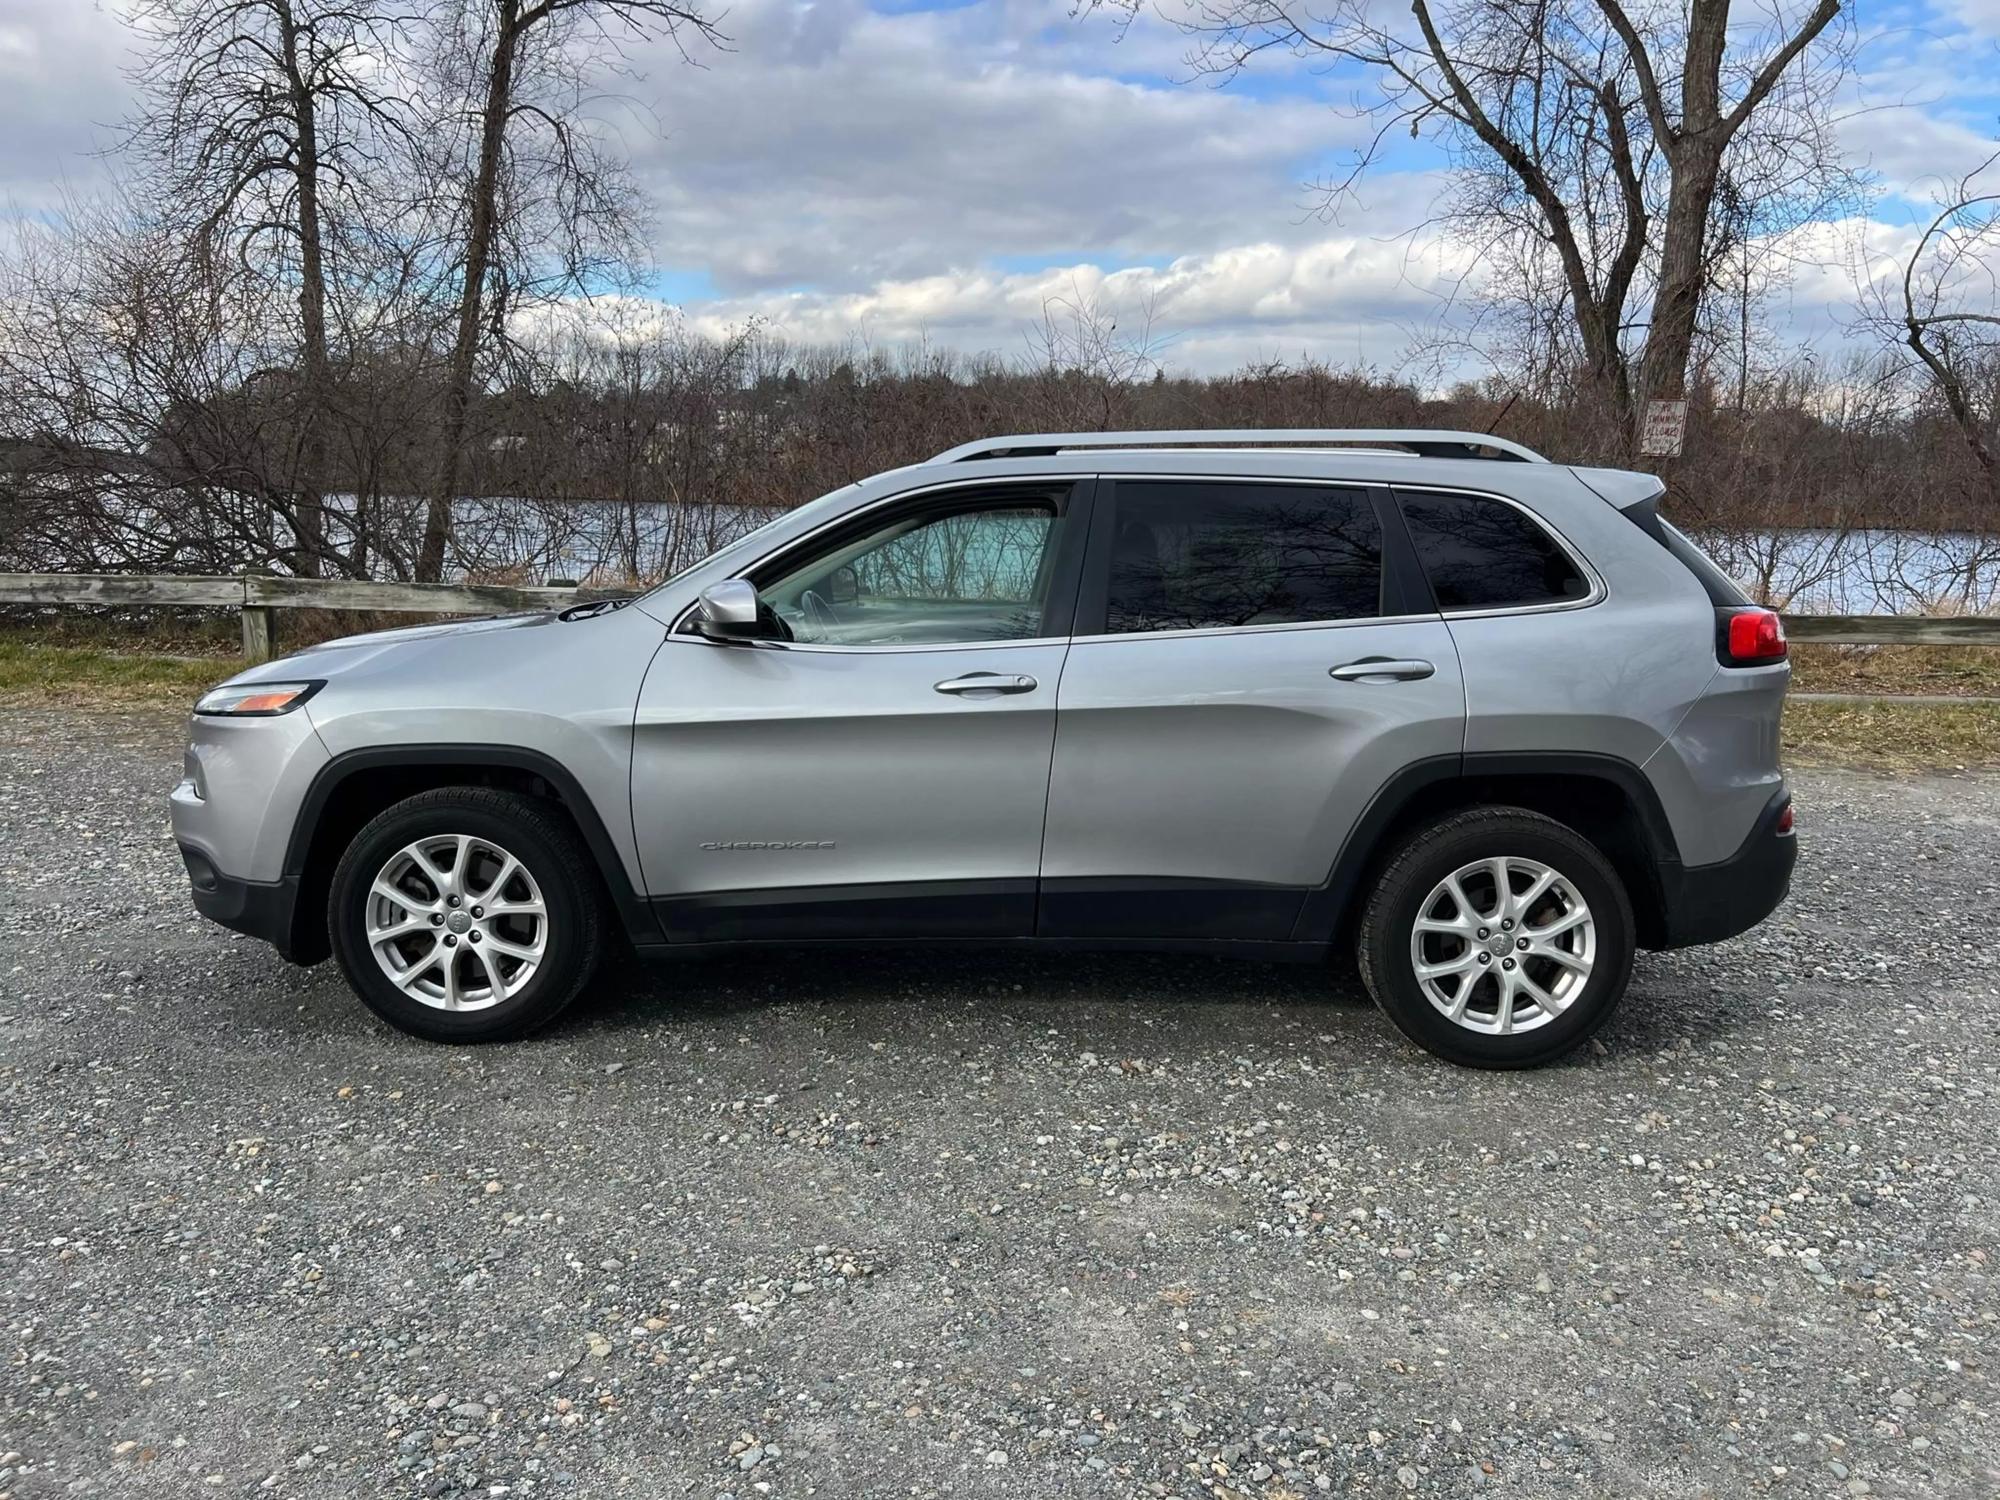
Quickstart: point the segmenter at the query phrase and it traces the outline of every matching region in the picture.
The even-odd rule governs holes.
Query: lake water
[[[1839,531],[1801,528],[1757,533],[1703,532],[1695,536],[1704,549],[1757,596],[1798,613],[1874,614],[1907,613],[1980,613],[2000,609],[2000,535],[1938,534],[1883,530]]]

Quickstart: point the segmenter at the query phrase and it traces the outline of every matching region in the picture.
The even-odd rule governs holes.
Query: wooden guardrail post
[[[254,665],[269,660],[274,653],[275,625],[275,610],[247,604],[241,608],[241,630],[243,654],[246,663]]]
[[[275,611],[254,601],[256,584],[261,575],[253,570],[245,570],[242,576],[243,599],[239,612],[243,659],[247,665],[255,665],[270,660],[274,654],[276,628]]]

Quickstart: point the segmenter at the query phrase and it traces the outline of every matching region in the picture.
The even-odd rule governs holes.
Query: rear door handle
[[[1433,676],[1436,670],[1432,662],[1421,660],[1395,660],[1383,658],[1368,658],[1330,668],[1330,676],[1339,681],[1368,682],[1406,681],[1422,680]]]
[[[988,672],[974,672],[964,676],[939,682],[934,685],[935,691],[955,695],[1004,695],[1031,692],[1038,686],[1037,679],[1021,674],[1004,674]]]

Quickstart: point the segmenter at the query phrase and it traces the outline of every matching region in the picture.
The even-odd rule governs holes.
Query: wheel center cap
[[[1510,938],[1503,936],[1496,936],[1489,941],[1487,946],[1488,952],[1497,958],[1511,950],[1512,943]]]
[[[454,911],[447,916],[446,925],[450,932],[461,935],[469,931],[472,925],[472,918],[465,911]]]

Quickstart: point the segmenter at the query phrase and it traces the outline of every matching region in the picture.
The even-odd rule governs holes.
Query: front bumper
[[[330,757],[304,709],[274,717],[192,716],[180,782],[169,795],[168,804],[176,843],[199,853],[218,871],[251,883],[272,884],[285,875],[288,849],[303,801],[315,777]]]
[[[228,928],[272,944],[285,959],[294,961],[293,922],[298,893],[297,877],[286,876],[274,882],[249,881],[222,874],[202,851],[184,843],[179,848],[189,876],[193,903],[199,914]]]
[[[297,962],[294,923],[299,877],[286,869],[288,846],[308,787],[329,756],[304,710],[271,718],[195,715],[190,723],[182,778],[167,798],[173,833],[189,875],[193,904],[204,917],[273,944],[285,956]]]
[[[1780,791],[1765,808],[1752,832],[1735,854],[1717,863],[1662,870],[1663,948],[1675,948],[1720,941],[1740,934],[1766,919],[1787,897],[1798,851],[1794,833],[1777,831],[1780,820],[1791,805],[1790,791]]]

